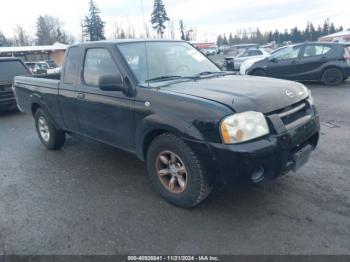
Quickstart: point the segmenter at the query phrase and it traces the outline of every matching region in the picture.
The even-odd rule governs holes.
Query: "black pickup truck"
[[[304,85],[295,82],[250,76],[236,76],[224,72],[188,43],[180,41],[136,40],[95,42],[71,46],[67,51],[61,77],[57,75],[41,77],[16,77],[14,85],[19,106],[22,110],[33,114],[40,140],[49,149],[59,149],[65,143],[65,134],[76,134],[88,137],[133,153],[146,162],[150,179],[156,190],[169,202],[182,207],[193,207],[206,198],[215,183],[228,183],[238,176],[245,176],[256,184],[265,179],[272,179],[297,169],[307,162],[312,151],[316,148],[319,137],[319,117],[310,92]]]
[[[29,75],[31,74],[29,70],[21,60],[17,58],[10,57],[8,58],[0,58],[0,111],[5,111],[11,110],[16,108],[16,101],[12,89],[13,82],[15,76],[24,75]]]

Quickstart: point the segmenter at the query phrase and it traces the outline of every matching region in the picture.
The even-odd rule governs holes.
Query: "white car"
[[[208,56],[210,55],[214,55],[217,54],[217,49],[215,48],[204,48],[206,49],[202,49],[202,53]]]
[[[61,72],[62,67],[55,67],[57,68],[53,68],[47,69],[47,74],[56,74]]]
[[[268,55],[260,58],[252,58],[247,60],[241,64],[240,69],[240,75],[246,75],[247,70],[257,62],[258,62],[265,59],[265,58],[269,57],[276,52],[277,52],[283,49],[287,48],[287,46],[284,46],[272,51],[273,52],[268,52]],[[264,49],[260,49],[267,52],[269,50]]]
[[[252,59],[263,59],[270,56],[270,54],[266,51],[263,49],[249,49],[240,53],[238,56],[230,58],[230,57],[225,58],[227,64],[229,63],[233,63],[233,65],[231,65],[231,69],[233,67],[234,70],[240,70],[241,65],[246,61]]]

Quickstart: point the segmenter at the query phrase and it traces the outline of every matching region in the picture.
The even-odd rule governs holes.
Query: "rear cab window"
[[[68,51],[68,53],[66,59],[64,73],[64,77],[63,82],[66,84],[73,84],[75,81],[78,70],[80,63],[80,48],[78,47],[71,47]]]

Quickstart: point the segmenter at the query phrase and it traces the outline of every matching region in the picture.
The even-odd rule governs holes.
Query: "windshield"
[[[25,66],[19,61],[0,61],[0,81],[13,81],[13,78],[16,76],[28,75],[29,74]]]
[[[204,55],[189,44],[184,42],[141,42],[137,43],[133,43],[119,44],[118,47],[135,76],[139,82],[145,82],[150,79],[163,78],[168,76],[187,77],[191,77],[204,72],[222,72],[219,68]]]

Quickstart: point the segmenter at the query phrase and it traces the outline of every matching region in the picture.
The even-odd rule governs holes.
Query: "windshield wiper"
[[[200,78],[201,76],[216,75],[218,74],[223,75],[230,74],[230,73],[222,71],[206,71],[199,73],[193,76],[193,78]]]
[[[171,75],[167,76],[161,76],[149,79],[144,82],[147,82],[163,81],[174,79],[181,78],[182,78],[182,76],[176,75]]]

